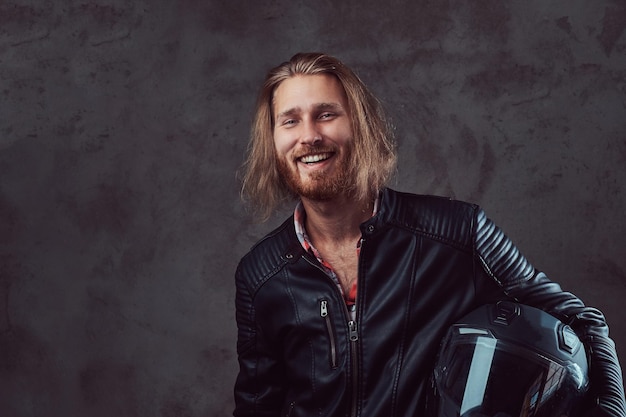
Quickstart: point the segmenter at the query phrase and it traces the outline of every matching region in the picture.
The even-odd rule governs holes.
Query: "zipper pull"
[[[325,317],[328,315],[327,302],[326,300],[322,300],[320,303],[320,315],[321,317]]]
[[[358,339],[357,323],[353,320],[348,321],[349,333],[349,338],[351,342],[357,341]]]

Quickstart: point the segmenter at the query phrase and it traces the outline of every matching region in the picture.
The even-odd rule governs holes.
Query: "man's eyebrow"
[[[332,102],[322,102],[324,103],[319,103],[313,106],[316,111],[321,111],[328,110],[339,111],[343,110],[343,106],[341,104]],[[277,120],[283,117],[289,117],[301,113],[301,107],[294,107],[281,112],[276,115],[276,120]]]
[[[300,113],[300,108],[298,107],[294,107],[281,112],[276,115],[276,119],[283,117],[291,116],[295,114]]]
[[[338,103],[331,102],[327,103],[320,103],[315,106],[316,110],[335,110],[335,111],[344,109],[343,108],[343,106]]]

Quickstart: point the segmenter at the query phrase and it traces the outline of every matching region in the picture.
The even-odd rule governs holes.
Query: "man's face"
[[[294,76],[282,82],[275,90],[273,104],[274,124],[274,142],[277,153],[277,164],[280,174],[292,191],[302,197],[317,200],[327,200],[345,192],[352,183],[349,172],[348,161],[352,146],[352,135],[348,105],[346,95],[339,81],[332,75]]]

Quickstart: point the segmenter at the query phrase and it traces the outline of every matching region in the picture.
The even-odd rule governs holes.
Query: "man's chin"
[[[278,168],[284,182],[286,186],[290,189],[292,193],[302,198],[317,201],[327,201],[332,200],[340,196],[344,196],[350,189],[345,173],[341,172],[337,173],[332,173],[319,171],[306,174],[291,170],[284,161],[279,161]]]
[[[321,202],[326,201],[330,201],[337,197],[340,193],[330,192],[323,190],[303,190],[302,192],[298,193],[299,197],[303,198],[308,200]]]
[[[322,183],[309,182],[297,184],[292,190],[299,196],[303,198],[315,201],[329,201],[346,194],[348,189],[345,184],[335,183],[327,183],[329,182]]]

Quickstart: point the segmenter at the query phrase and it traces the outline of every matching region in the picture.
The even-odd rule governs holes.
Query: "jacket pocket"
[[[333,369],[337,368],[337,359],[336,338],[329,307],[328,300],[320,300],[320,316],[325,322],[329,343],[329,360],[331,368]]]

